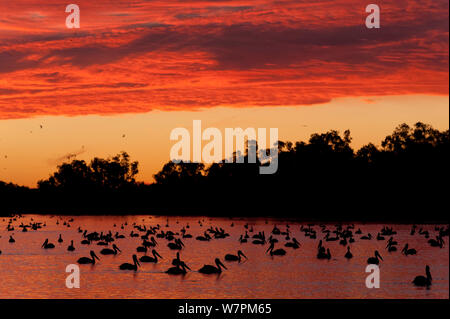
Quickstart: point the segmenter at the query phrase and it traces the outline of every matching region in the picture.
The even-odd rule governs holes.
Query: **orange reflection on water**
[[[388,253],[385,248],[387,242],[374,239],[367,241],[359,240],[360,235],[355,235],[356,242],[350,245],[354,258],[350,260],[343,258],[347,248],[337,242],[323,242],[331,250],[332,260],[318,260],[316,256],[318,240],[324,236],[318,224],[314,226],[318,238],[314,240],[307,237],[299,230],[302,223],[271,219],[241,219],[194,217],[169,217],[167,226],[167,217],[146,216],[90,216],[58,217],[29,215],[14,222],[15,231],[6,231],[8,219],[0,219],[0,277],[0,298],[401,298],[449,298],[449,246],[443,248],[431,247],[423,235],[410,235],[411,225],[388,225],[399,233],[393,236],[399,244],[399,251]],[[194,271],[182,276],[171,276],[165,273],[176,253],[167,247],[167,240],[158,238],[157,250],[163,258],[157,264],[143,263],[137,272],[119,270],[119,264],[131,261],[133,254],[142,255],[135,250],[143,241],[139,238],[130,238],[129,233],[134,230],[133,223],[149,226],[161,225],[161,229],[179,232],[183,226],[190,225],[186,232],[194,236],[183,240],[186,246],[181,252],[181,258]],[[283,231],[290,225],[291,237],[295,237],[302,245],[296,250],[284,247],[285,235],[274,236],[280,241],[275,246],[287,250],[286,256],[271,256],[266,253],[268,246],[255,245],[250,242],[239,244],[238,237],[246,232],[244,226],[247,222],[253,229],[253,234],[263,230],[268,238],[275,224]],[[92,231],[124,234],[126,238],[114,242],[123,252],[115,256],[103,256],[98,252],[105,247],[95,244],[81,245],[82,235],[76,231],[78,227]],[[67,274],[64,270],[68,264],[74,264],[81,256],[89,256],[89,250],[94,250],[101,260],[94,265],[81,265],[81,289],[68,289],[65,285]],[[369,289],[365,287],[367,257],[373,256],[374,249],[379,250],[383,258],[380,267],[381,288]],[[201,235],[210,226],[223,228],[231,235],[224,239],[213,239],[209,242],[196,241],[195,237]],[[220,258],[228,269],[219,275],[204,275],[197,272],[204,264],[213,264],[216,257]],[[433,283],[430,289],[414,287],[411,282],[416,275],[424,275],[427,263],[431,268]],[[37,231],[21,232],[20,223],[28,224],[32,217],[34,221],[45,222],[47,226]],[[366,234],[376,235],[384,225],[380,224],[355,224],[355,230],[359,228]],[[239,248],[249,259],[240,263],[223,261],[226,253],[236,253]],[[399,252],[406,242],[419,253],[415,256],[404,256]],[[436,237],[435,225],[417,225],[430,232],[430,238]],[[40,247],[47,237],[57,248],[46,250]],[[71,253],[66,250],[72,239],[77,250]],[[62,224],[74,217],[70,228]],[[16,239],[15,243],[8,243],[10,234]],[[63,243],[57,243],[58,235],[62,233]],[[334,230],[334,225],[327,225],[328,229]]]

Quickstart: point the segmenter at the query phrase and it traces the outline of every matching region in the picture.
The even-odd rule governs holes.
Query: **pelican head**
[[[154,248],[152,251],[152,254],[155,256],[157,256],[162,259],[164,258],[160,255],[159,254]]]
[[[248,259],[244,253],[240,250],[239,250],[237,254],[239,255],[237,256],[242,256],[247,259]]]
[[[100,260],[98,256],[96,255],[94,251],[91,250],[90,253],[91,256],[94,261],[95,259]]]
[[[140,266],[140,264],[136,255],[134,253],[133,258],[132,256],[135,265]]]
[[[182,262],[180,263],[181,267],[187,268],[185,269],[192,270],[183,262]]]
[[[375,252],[375,257],[377,257],[381,259],[382,261],[383,259],[377,250]]]
[[[266,253],[272,250],[273,250],[274,247],[274,243],[272,242],[270,246],[267,250]]]
[[[430,270],[430,268],[427,264],[426,266],[426,272],[427,278],[431,283],[432,278]]]
[[[116,250],[120,252],[122,251],[114,244],[112,245],[114,246],[112,246],[114,250]]]
[[[224,267],[222,268],[227,269],[220,260],[219,258],[216,258],[215,261],[216,264],[219,269],[221,268],[219,267]]]

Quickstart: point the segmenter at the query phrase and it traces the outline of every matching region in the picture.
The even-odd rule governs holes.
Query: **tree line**
[[[20,212],[99,213],[125,214],[130,213],[230,215],[243,216],[285,216],[299,218],[333,220],[352,219],[365,220],[394,219],[403,220],[416,216],[435,220],[444,218],[442,211],[448,191],[449,131],[440,131],[427,124],[419,122],[411,127],[406,124],[401,124],[377,146],[370,143],[355,151],[351,146],[352,137],[348,130],[341,134],[334,130],[323,133],[312,134],[307,142],[279,141],[276,146],[278,150],[278,171],[272,175],[259,175],[259,166],[265,163],[247,163],[247,153],[234,155],[244,157],[244,163],[216,163],[209,165],[201,163],[167,163],[154,176],[155,182],[150,184],[136,181],[140,163],[131,160],[126,151],[108,159],[94,158],[88,163],[82,160],[75,160],[59,165],[52,175],[38,182],[38,187],[33,189],[0,182],[0,196],[4,197],[6,210]]]

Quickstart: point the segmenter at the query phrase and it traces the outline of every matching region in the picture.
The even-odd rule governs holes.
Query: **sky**
[[[417,0],[363,1],[357,0],[211,1],[73,0],[80,8],[80,29],[67,29],[65,8],[70,2],[51,0],[0,1],[0,179],[34,187],[38,179],[46,178],[69,153],[87,161],[95,156],[110,156],[124,150],[141,163],[140,181],[152,182],[152,175],[169,159],[170,131],[177,127],[192,128],[192,119],[201,119],[206,127],[278,127],[281,140],[307,140],[310,134],[335,129],[352,131],[354,148],[369,142],[377,144],[400,123],[426,122],[440,129],[449,129],[448,87],[449,83],[449,10],[447,0]],[[374,2],[381,8],[381,28],[367,30],[365,6]]]

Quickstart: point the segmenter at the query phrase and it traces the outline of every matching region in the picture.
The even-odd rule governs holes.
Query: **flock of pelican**
[[[168,219],[165,231],[161,225],[147,226],[143,218],[142,224],[133,223],[128,238],[135,238],[141,242],[132,255],[130,263],[124,263],[118,266],[119,270],[138,271],[142,263],[156,263],[163,258],[157,251],[158,241],[166,240],[168,249],[176,251],[176,256],[172,261],[172,266],[164,272],[171,275],[183,275],[192,270],[180,257],[180,253],[185,247],[184,241],[194,237],[188,233],[189,222],[178,231],[169,230]],[[347,248],[344,258],[349,260],[353,258],[350,245],[358,241],[386,241],[386,250],[390,253],[396,252],[398,244],[394,237],[398,233],[392,228],[385,226],[374,236],[370,233],[365,234],[359,229],[355,230],[355,225],[334,225],[334,229],[329,225],[317,224],[300,225],[300,230],[304,237],[315,240],[320,236],[317,247],[317,258],[330,260],[332,256],[330,248],[325,247],[327,242],[334,241]],[[286,229],[283,231],[275,225],[267,239],[264,231],[255,232],[252,225],[245,224],[238,241],[241,247],[248,242],[254,245],[269,246],[265,251],[269,256],[283,256],[287,254],[286,249],[275,247],[283,243],[285,248],[295,250],[300,248],[301,244],[295,237],[291,237],[290,225],[286,225]],[[102,255],[115,255],[123,253],[118,246],[118,240],[128,237],[118,231],[105,233],[91,232],[78,226],[77,230],[81,237],[80,245],[96,245],[105,247],[98,252]],[[449,226],[435,226],[433,239],[428,231],[413,225],[410,233],[411,237],[415,235],[423,236],[431,247],[443,248],[445,244],[444,238],[449,236]],[[7,223],[6,231],[12,232],[20,230],[23,232],[36,231],[46,226],[46,223],[35,222],[32,218],[28,224],[21,223],[16,230],[15,225],[22,216],[18,215],[2,220]],[[224,238],[230,236],[223,228],[211,226],[202,233],[196,236],[195,240],[206,242]],[[197,271],[203,274],[219,274],[224,270],[228,269],[219,258],[215,258],[213,265],[205,265]],[[430,267],[425,265],[425,276],[416,276],[412,282],[416,286],[430,287],[432,283]],[[94,250],[90,250],[90,257],[82,257],[77,260],[78,264],[90,264],[94,265],[101,260]],[[248,259],[240,248],[236,254],[226,254],[223,260],[240,263],[244,259]],[[375,250],[372,256],[368,256],[367,263],[378,265],[384,260],[379,251]],[[416,250],[405,243],[401,253],[406,256],[418,254]],[[74,221],[73,217],[65,221],[60,216],[55,223],[69,228]],[[41,246],[42,249],[55,249],[55,245],[46,239]],[[66,250],[72,252],[77,251],[72,238]],[[14,233],[9,236],[8,243],[15,244]],[[126,221],[119,227],[123,233],[128,225]],[[64,242],[61,233],[56,241],[60,244]],[[203,220],[198,220],[199,225],[203,228]],[[139,259],[137,253],[144,253]],[[229,226],[234,228],[234,222]],[[115,223],[114,228],[118,227]]]

